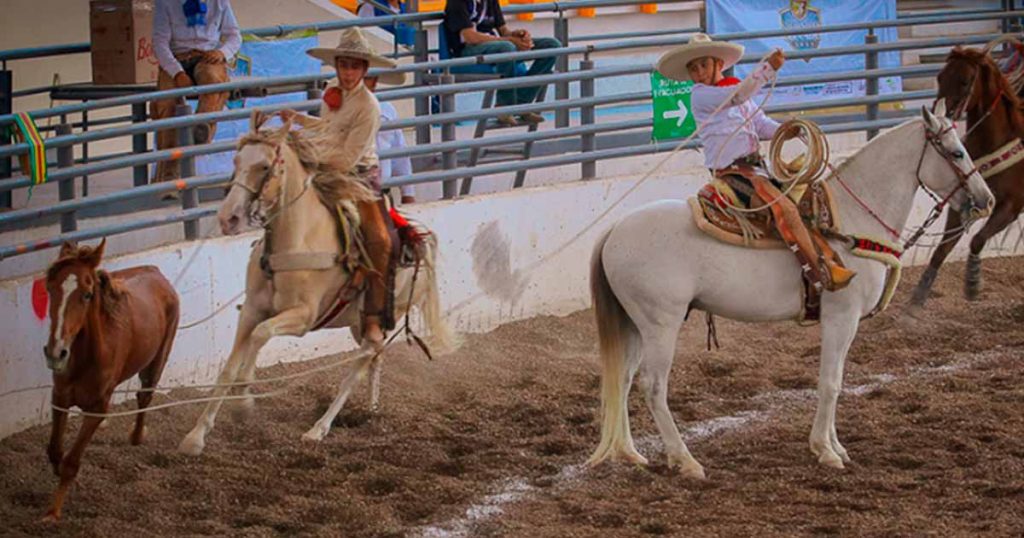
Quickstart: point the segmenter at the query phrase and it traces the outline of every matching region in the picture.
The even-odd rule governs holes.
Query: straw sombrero
[[[378,83],[380,84],[392,86],[401,86],[405,84],[407,79],[405,72],[401,72],[389,70],[387,71],[380,71],[372,74],[368,74],[367,77],[374,76],[378,78]]]
[[[682,81],[691,80],[686,66],[695,59],[708,56],[720,59],[725,63],[723,69],[727,69],[737,63],[743,55],[744,49],[742,45],[725,42],[715,42],[707,34],[698,33],[693,35],[687,44],[672,49],[662,55],[656,65],[657,70],[664,76],[671,79]]]
[[[307,50],[307,54],[322,61],[326,65],[334,67],[336,57],[346,57],[366,60],[371,68],[392,68],[396,66],[396,62],[377,53],[367,40],[359,28],[350,28],[342,30],[337,47],[333,48],[320,47]]]

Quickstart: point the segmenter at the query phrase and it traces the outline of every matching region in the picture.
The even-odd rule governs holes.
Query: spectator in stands
[[[391,159],[381,159],[379,164],[380,168],[380,178],[382,183],[390,178],[404,176],[412,174],[411,160],[408,156]],[[402,131],[398,129],[378,131],[376,140],[378,153],[390,149],[400,149],[406,147],[405,137]],[[379,77],[375,76],[366,76],[363,83],[371,92],[375,92],[378,83],[393,85],[402,85],[405,81],[405,74],[392,72]],[[398,113],[394,106],[388,101],[380,101],[381,123],[398,120]],[[415,203],[414,187],[410,185],[404,185],[400,187],[402,205]]]
[[[377,6],[367,1],[360,3],[357,9],[357,15],[361,17],[379,17],[406,13],[406,2],[399,0],[375,0]],[[414,39],[414,29],[409,25],[402,23],[390,24],[379,26],[384,30],[394,35],[394,39],[398,44],[412,46]],[[390,11],[377,7],[385,5],[389,7]]]
[[[152,36],[155,54],[160,66],[157,84],[159,90],[228,82],[228,65],[240,48],[241,34],[229,0],[156,0]],[[228,91],[201,95],[198,99],[197,113],[220,111],[225,105],[229,96]],[[174,116],[175,106],[183,99],[154,101],[151,107],[151,117],[156,120]],[[179,162],[172,160],[158,163],[155,181],[165,181],[179,178]],[[173,129],[158,132],[157,146],[160,150],[176,147],[178,137]],[[196,143],[205,143],[213,139],[216,123],[198,125],[194,130]]]
[[[506,24],[498,0],[447,0],[442,31],[446,32],[447,43],[452,58],[521,51],[547,49],[561,47],[561,43],[553,38],[538,38],[534,40],[526,29],[510,29]],[[498,91],[497,96],[497,106],[504,106],[533,103],[536,99],[541,87],[527,87]],[[535,59],[524,76],[540,75],[550,73],[555,65],[556,56]],[[524,62],[516,61],[496,64],[496,72],[507,78],[517,76]],[[543,121],[544,117],[536,113],[526,113],[519,116],[520,121],[535,123]],[[509,115],[498,116],[499,123],[507,125],[517,125],[516,119]]]

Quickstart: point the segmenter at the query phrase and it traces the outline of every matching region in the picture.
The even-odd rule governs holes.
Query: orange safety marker
[[[524,21],[533,21],[535,17],[534,18],[535,13],[520,13],[516,15],[517,20]],[[535,0],[509,0],[509,4],[515,4],[526,5],[535,3]]]

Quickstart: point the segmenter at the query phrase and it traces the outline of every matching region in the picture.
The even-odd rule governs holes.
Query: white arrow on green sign
[[[650,78],[652,92],[653,112],[653,123],[652,138],[656,141],[667,140],[686,137],[692,134],[696,129],[696,123],[690,111],[690,98],[693,85],[692,81],[681,82],[666,78],[656,71],[652,71]]]

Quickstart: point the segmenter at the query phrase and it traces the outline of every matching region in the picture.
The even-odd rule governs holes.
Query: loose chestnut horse
[[[1005,151],[1004,146],[1024,136],[1024,117],[1020,110],[1020,101],[1003,74],[987,52],[954,47],[947,58],[946,64],[938,76],[938,99],[944,99],[948,118],[956,119],[965,110],[967,115],[967,134],[962,140],[973,161],[978,162],[986,155]],[[971,239],[965,282],[965,295],[970,301],[978,298],[981,286],[981,252],[989,239],[1002,231],[1016,219],[1024,206],[1024,160],[984,179],[995,198],[996,204],[992,214],[984,225]],[[963,218],[959,212],[950,210],[948,214],[942,242],[936,249],[912,296],[912,306],[921,307],[926,301],[939,269],[964,232],[961,228]]]
[[[89,413],[107,413],[115,387],[137,373],[144,388],[154,388],[159,380],[170,352],[179,321],[179,299],[172,286],[155,266],[134,267],[110,273],[98,269],[105,247],[104,239],[96,248],[64,243],[57,260],[47,269],[46,286],[50,300],[50,333],[44,352],[48,366],[53,372],[52,400],[55,406],[67,409],[75,405]],[[63,454],[63,438],[68,412],[54,409],[48,455],[60,482],[46,519],[59,520],[66,495],[77,474],[84,449],[104,418],[86,415],[70,453]],[[138,413],[131,437],[133,446],[142,443],[145,435],[144,413]],[[141,391],[136,394],[139,409],[147,408],[152,398],[152,392]]]

